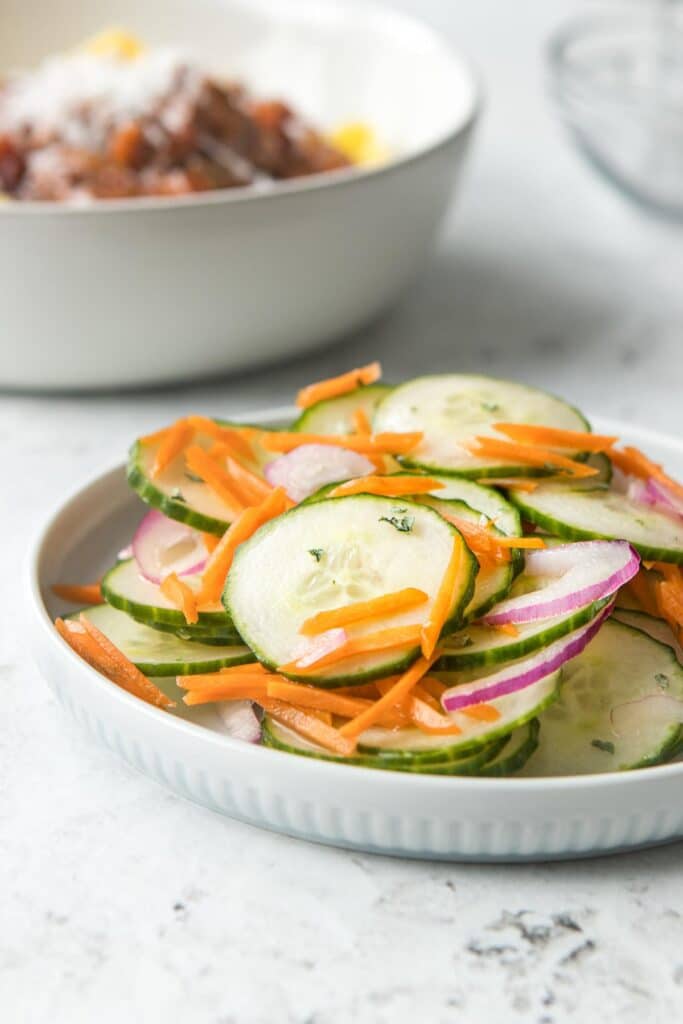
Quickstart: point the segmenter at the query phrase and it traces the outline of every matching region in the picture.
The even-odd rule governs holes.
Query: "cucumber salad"
[[[197,707],[213,705],[229,735],[294,755],[377,769],[435,775],[552,776],[618,771],[663,763],[683,753],[683,486],[641,451],[593,431],[585,417],[566,401],[520,383],[464,374],[428,375],[393,387],[381,382],[378,363],[302,388],[297,397],[298,417],[281,429],[191,415],[134,442],[128,461],[128,484],[148,507],[127,547],[98,582],[54,584],[58,597],[76,607],[54,623],[64,641],[107,679],[166,712],[192,717]]]

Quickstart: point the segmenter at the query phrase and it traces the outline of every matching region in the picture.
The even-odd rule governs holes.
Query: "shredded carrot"
[[[349,756],[353,754],[356,746],[355,739],[342,735],[341,731],[334,728],[312,715],[276,699],[267,697],[258,702],[274,719],[310,741],[336,754],[343,756]]]
[[[348,435],[336,435],[278,432],[263,432],[261,444],[266,450],[286,453],[306,444],[319,444],[345,448],[365,455],[382,454],[406,454],[418,445],[424,436],[421,432],[392,433],[383,433],[366,436],[358,434]]]
[[[509,549],[542,549],[547,546],[542,537],[509,537],[491,532],[488,528],[482,527],[444,511],[442,506],[437,506],[440,514],[449,522],[456,527],[463,536],[468,546],[478,559],[495,563],[505,563],[509,561]]]
[[[424,659],[431,659],[442,629],[450,611],[459,576],[463,569],[464,562],[463,558],[462,541],[459,536],[454,536],[452,551],[438,591],[426,620],[421,629],[421,646]]]
[[[340,627],[406,611],[416,607],[428,600],[428,596],[424,591],[410,587],[366,601],[360,601],[319,613],[305,620],[300,628],[299,632],[305,635],[314,635],[335,627]]]
[[[625,587],[626,592],[636,599],[643,611],[655,617],[660,617],[660,611],[658,605],[656,592],[654,588],[654,580],[642,567],[637,574],[629,580]]]
[[[267,696],[283,700],[298,706],[326,710],[340,716],[349,718],[353,717],[372,704],[370,700],[342,695],[338,695],[335,691],[325,690],[307,685],[298,684],[290,681],[280,681],[277,677],[267,684]]]
[[[427,692],[438,702],[448,687],[433,676],[424,676],[420,683],[420,688]]]
[[[172,427],[166,427],[157,431],[140,437],[138,442],[144,445],[157,444],[167,437]]]
[[[618,437],[594,434],[590,432],[567,430],[536,425],[517,423],[495,423],[492,428],[515,441],[528,445],[543,445],[550,448],[556,447],[585,452],[603,452],[609,449],[618,441]]]
[[[464,441],[461,446],[475,455],[490,458],[502,458],[509,461],[515,460],[532,466],[561,468],[572,474],[576,478],[595,476],[598,472],[597,468],[576,461],[544,448],[512,442],[484,436],[478,436],[472,441]]]
[[[359,407],[354,410],[352,419],[355,429],[358,434],[368,435],[372,435],[372,427],[367,414],[364,408]]]
[[[209,452],[214,459],[223,459],[232,484],[244,505],[257,504],[262,501],[271,493],[273,488],[263,479],[242,465],[233,457],[230,446],[218,442]]]
[[[232,516],[239,514],[245,504],[233,479],[208,452],[195,444],[187,448],[185,455],[187,467],[194,474],[200,477],[225,504]]]
[[[364,366],[350,371],[341,375],[311,384],[299,391],[295,402],[299,408],[306,409],[320,401],[331,399],[348,393],[363,385],[370,385],[379,379],[381,375],[381,366],[379,362],[374,362]]]
[[[267,686],[263,680],[259,681],[244,679],[221,684],[217,683],[201,688],[190,689],[183,698],[183,702],[188,706],[195,706],[224,701],[241,700],[249,700],[260,703],[267,694]]]
[[[181,453],[190,442],[194,434],[194,430],[187,421],[180,419],[170,429],[168,433],[160,443],[156,453],[151,473],[153,479],[158,478],[161,474]]]
[[[378,691],[375,682],[366,683],[350,684],[343,687],[335,687],[334,693],[341,695],[366,698],[373,701],[377,698]]]
[[[253,447],[242,428],[224,426],[207,417],[196,415],[188,416],[187,420],[197,432],[203,433],[230,449],[230,454],[239,458],[244,458],[250,461],[255,461],[255,457]]]
[[[60,618],[55,621],[56,629],[73,650],[94,668],[128,692],[157,707],[168,708],[176,706],[160,689],[138,670],[108,638],[81,614],[78,624],[71,620],[66,622]]]
[[[76,604],[99,604],[103,601],[100,582],[89,584],[52,584],[52,590],[57,596],[66,601]]]
[[[339,647],[322,656],[314,663],[301,668],[298,659],[278,667],[279,671],[285,674],[307,675],[316,673],[322,669],[356,655],[419,645],[420,638],[420,625],[389,628],[349,639]]]
[[[640,450],[631,446],[627,446],[622,450],[612,449],[609,453],[610,460],[624,473],[646,479],[650,476],[670,489],[679,496],[683,496],[683,485],[666,474],[661,465],[652,461]]]
[[[492,722],[498,720],[501,716],[500,711],[491,705],[483,703],[470,706],[460,709],[460,713],[478,721]]]
[[[446,715],[433,709],[427,702],[413,695],[409,705],[411,720],[420,730],[430,735],[461,735],[462,729]]]
[[[170,573],[161,581],[160,590],[169,601],[181,610],[188,624],[195,624],[198,620],[198,604],[196,595],[191,588],[174,573]]]
[[[420,683],[416,685],[413,691],[413,696],[421,700],[438,713],[442,713],[442,708],[439,699],[435,697]]]
[[[366,709],[341,727],[339,731],[343,737],[357,737],[364,731],[379,720],[384,712],[403,701],[411,692],[414,687],[428,671],[436,658],[428,658],[420,657],[371,707]]]
[[[392,497],[396,497],[420,494],[426,494],[446,486],[441,482],[427,476],[367,476],[351,480],[338,486],[330,493],[329,497],[339,497],[365,493]]]
[[[200,673],[187,676],[178,676],[176,682],[179,687],[191,691],[209,691],[214,689],[230,695],[232,689],[249,687],[260,688],[265,692],[265,688],[270,680],[280,678],[270,673],[257,671],[257,666],[253,664],[236,665],[234,672],[223,672]]]
[[[202,584],[198,597],[198,604],[210,604],[218,601],[238,546],[252,536],[260,526],[281,514],[285,509],[288,501],[286,493],[283,488],[276,488],[261,504],[245,509],[225,533],[208,560],[202,579]]]
[[[203,541],[208,554],[210,554],[214,551],[220,540],[221,539],[217,535],[204,532],[202,536]]]
[[[498,624],[494,626],[496,630],[504,634],[508,635],[512,637],[517,637],[519,634],[519,630],[515,624],[511,623],[505,623],[501,624]]]

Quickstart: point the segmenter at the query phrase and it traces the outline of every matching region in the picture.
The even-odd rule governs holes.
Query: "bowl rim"
[[[450,63],[459,66],[469,90],[469,102],[466,111],[454,126],[438,135],[433,141],[375,167],[351,167],[278,182],[270,189],[260,189],[252,185],[176,196],[158,196],[97,200],[82,204],[59,201],[8,201],[0,203],[0,218],[54,215],[65,217],[91,216],[101,214],[156,212],[161,214],[178,209],[198,209],[220,205],[237,205],[273,202],[311,193],[344,190],[393,175],[433,155],[440,153],[469,132],[479,118],[485,102],[485,94],[481,72],[468,54],[452,43],[448,37],[423,19],[387,6],[377,0],[366,0],[361,7],[352,0],[334,0],[327,6],[333,11],[353,10],[357,16],[392,26],[402,26],[420,34],[439,48]]]
[[[63,512],[94,486],[115,475],[125,476],[125,463],[116,458],[97,471],[82,475],[68,491],[54,500],[33,530],[23,565],[23,605],[24,621],[39,629],[44,650],[48,646],[56,658],[61,658],[90,686],[104,689],[103,698],[128,706],[130,711],[171,731],[183,733],[209,745],[244,752],[245,757],[258,757],[276,767],[285,755],[294,772],[306,774],[310,769],[309,759],[297,757],[259,745],[247,744],[187,719],[180,718],[148,704],[106,679],[68,647],[56,631],[44,598],[42,583],[43,554],[51,532]],[[674,762],[628,771],[545,777],[526,777],[448,776],[411,774],[412,784],[425,790],[448,791],[475,789],[482,794],[498,792],[501,788],[522,793],[542,795],[554,791],[566,792],[590,790],[627,791],[639,782],[656,787],[658,779],[683,777],[683,761]],[[399,787],[411,784],[398,772],[387,772],[354,765],[352,775],[361,785]],[[257,422],[278,422],[286,413],[291,415],[292,406],[274,405],[245,414],[245,418]],[[683,452],[683,443],[668,434],[637,426],[637,434],[676,452]],[[316,770],[342,782],[349,770],[348,765],[316,760]],[[612,431],[625,425],[619,421],[597,416],[591,418],[603,429]],[[38,666],[39,675],[43,676],[42,668]]]

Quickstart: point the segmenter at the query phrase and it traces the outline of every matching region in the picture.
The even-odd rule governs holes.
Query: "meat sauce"
[[[240,83],[224,83],[171,52],[156,51],[131,62],[79,53],[46,61],[38,70],[0,82],[0,192],[15,200],[87,202],[93,200],[143,196],[169,196],[269,183],[350,167],[348,158],[284,101],[255,99]]]

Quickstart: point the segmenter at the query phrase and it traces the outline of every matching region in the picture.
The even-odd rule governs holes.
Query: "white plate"
[[[77,207],[58,203],[3,203],[0,208],[0,305],[4,324],[0,339],[0,386],[43,388],[111,388],[194,378],[249,366],[319,346],[370,322],[395,301],[424,264],[457,182],[479,108],[478,86],[468,65],[434,30],[401,13],[354,0],[94,0],[82,4],[67,0],[0,0],[0,78],[12,67],[33,65],[51,52],[67,50],[107,25],[123,25],[153,46],[180,47],[224,75],[243,79],[257,95],[284,97],[326,131],[350,121],[367,121],[396,156],[383,167],[296,179],[269,189],[230,189],[174,198],[114,200]]]
[[[180,795],[240,820],[309,840],[393,855],[458,860],[524,860],[578,857],[670,841],[683,836],[683,764],[679,763],[620,774],[540,779],[500,779],[414,776],[314,761],[238,742],[223,734],[216,715],[211,709],[179,718],[146,705],[102,678],[66,646],[52,627],[52,617],[64,607],[50,594],[50,584],[57,580],[91,580],[112,563],[143,508],[127,487],[123,467],[119,465],[83,486],[48,519],[30,551],[28,570],[28,608],[37,663],[58,699],[95,739],[126,761]],[[639,445],[675,472],[683,473],[683,443],[659,435],[596,419],[595,427]],[[255,414],[245,419],[257,422],[282,420],[288,409]]]

